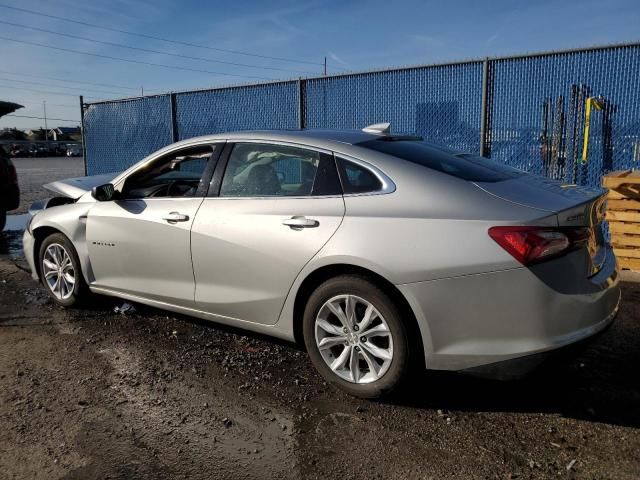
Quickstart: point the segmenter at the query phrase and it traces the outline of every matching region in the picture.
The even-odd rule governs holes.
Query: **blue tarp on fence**
[[[204,90],[88,104],[84,105],[84,128],[87,174],[96,174],[123,170],[148,154],[174,141],[206,134],[250,129],[333,128],[362,128],[368,124],[390,121],[393,132],[422,135],[425,139],[463,151],[480,152],[487,156],[531,172],[586,185],[599,186],[602,175],[610,171],[636,167],[640,159],[640,45],[625,45],[427,66],[423,66]],[[590,97],[598,97],[598,106],[592,113],[587,162],[581,161],[584,138],[585,106]]]

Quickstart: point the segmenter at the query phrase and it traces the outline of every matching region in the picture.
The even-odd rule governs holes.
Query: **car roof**
[[[330,148],[336,144],[341,144],[352,145],[369,140],[373,140],[385,136],[377,134],[364,132],[360,130],[333,130],[306,129],[302,130],[265,130],[243,131],[224,133],[191,138],[179,143],[189,144],[220,140],[250,140],[280,141],[296,143],[301,143],[310,146],[321,148]]]

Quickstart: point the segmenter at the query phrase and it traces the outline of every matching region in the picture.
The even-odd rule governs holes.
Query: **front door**
[[[119,199],[105,202],[98,202],[89,212],[87,222],[87,242],[94,279],[92,286],[186,307],[193,307],[195,286],[191,259],[190,240],[191,228],[207,187],[212,164],[215,160],[214,148],[207,145],[178,150],[158,159],[131,174],[120,187]]]
[[[218,196],[206,198],[201,205],[192,228],[192,244],[197,308],[218,315],[257,323],[274,324],[277,320],[289,290],[302,268],[328,241],[340,225],[345,209],[338,177],[332,155],[291,146],[251,143],[237,143],[231,151]]]

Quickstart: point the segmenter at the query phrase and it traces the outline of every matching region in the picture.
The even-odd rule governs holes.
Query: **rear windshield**
[[[496,182],[510,179],[524,174],[524,172],[479,156],[457,152],[441,147],[437,147],[421,141],[413,140],[376,139],[358,143],[358,146],[394,156],[422,166],[472,182]]]

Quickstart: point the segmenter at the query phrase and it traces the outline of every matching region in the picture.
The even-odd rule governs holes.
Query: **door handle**
[[[285,219],[282,223],[287,226],[291,227],[292,229],[305,228],[313,228],[319,226],[319,221],[312,219],[308,219],[303,216],[294,216],[289,219]]]
[[[169,223],[171,223],[184,222],[189,220],[189,216],[187,215],[182,214],[178,212],[171,212],[161,218]]]

